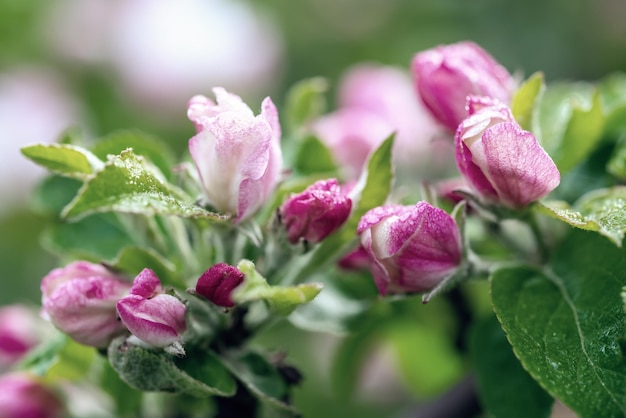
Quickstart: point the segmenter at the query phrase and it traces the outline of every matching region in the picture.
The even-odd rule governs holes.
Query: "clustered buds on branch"
[[[217,316],[246,314],[249,303],[270,300],[268,311],[290,313],[296,305],[310,301],[320,289],[282,286],[298,275],[286,274],[292,259],[301,256],[293,252],[301,241],[320,249],[331,234],[342,237],[347,230],[354,241],[346,241],[335,252],[345,251],[351,243],[359,246],[339,261],[342,268],[369,268],[380,295],[424,292],[445,284],[468,264],[461,227],[452,215],[424,200],[411,205],[385,203],[385,196],[372,204],[362,191],[368,175],[366,163],[378,146],[396,131],[406,144],[416,127],[398,114],[400,107],[422,111],[414,90],[435,119],[453,133],[457,169],[480,203],[520,210],[551,192],[560,182],[559,170],[531,132],[521,129],[508,105],[517,85],[509,73],[481,48],[468,41],[420,52],[412,61],[413,82],[389,70],[363,69],[343,93],[343,109],[312,121],[306,128],[318,135],[340,166],[332,178],[318,180],[299,193],[276,194],[283,200],[273,199],[283,171],[280,127],[277,110],[269,96],[263,102],[258,116],[239,97],[221,88],[214,88],[215,101],[200,95],[191,99],[186,113],[198,131],[189,141],[189,152],[197,173],[195,186],[205,197],[198,202],[228,219],[216,227],[215,237],[207,238],[213,231],[204,224],[197,231],[181,228],[171,241],[193,262],[181,280],[200,276],[195,285],[194,303],[203,303],[206,319],[220,306]],[[51,271],[41,282],[43,311],[55,327],[82,344],[100,348],[108,347],[117,336],[128,336],[126,341],[153,351],[184,355],[183,345],[197,337],[189,297],[163,285],[153,270],[145,268],[131,281],[103,266],[81,260]],[[259,257],[259,265],[286,266],[276,278],[264,279],[251,262],[240,269],[232,265],[246,258]],[[219,328],[202,342],[202,348],[220,346],[211,339],[220,337],[221,327],[245,327],[245,321],[237,317],[230,322],[217,320],[209,325]],[[270,228],[261,230],[253,218],[266,207],[266,213],[277,213],[279,232]],[[269,241],[266,237],[276,234],[291,244],[274,252],[258,250]],[[400,101],[376,99],[388,85],[405,93]],[[0,384],[20,388],[36,383],[7,383],[6,378]],[[460,180],[454,180],[454,187],[441,187],[447,197]],[[367,77],[377,80],[368,85]],[[327,257],[342,256],[328,252]]]

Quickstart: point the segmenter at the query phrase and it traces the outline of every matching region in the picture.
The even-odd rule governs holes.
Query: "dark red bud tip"
[[[243,282],[245,275],[235,267],[225,263],[218,263],[206,270],[198,280],[195,290],[200,295],[206,298],[218,306],[229,307],[235,306],[231,296],[233,290]]]

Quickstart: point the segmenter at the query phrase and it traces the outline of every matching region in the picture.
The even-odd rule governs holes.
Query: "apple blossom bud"
[[[255,117],[250,108],[237,96],[228,92],[222,88],[213,89],[218,104],[203,96],[196,96],[190,100],[188,111],[188,117],[196,126],[198,134],[189,140],[189,150],[198,172],[204,191],[209,202],[219,213],[236,215],[235,222],[239,222],[252,215],[268,198],[273,191],[278,181],[282,167],[282,155],[280,147],[281,132],[276,108],[269,97],[263,101],[261,114]]]
[[[294,244],[303,239],[311,243],[319,242],[336,230],[348,219],[352,206],[352,201],[341,189],[336,179],[319,180],[302,192],[291,197],[285,201],[279,210],[282,222],[286,228],[288,240]]]
[[[412,70],[417,91],[423,102],[436,119],[454,132],[463,119],[467,116],[466,105],[466,98],[470,95],[487,96],[501,101],[508,104],[516,87],[516,83],[507,70],[503,67],[490,55],[475,43],[466,41],[434,48],[416,54],[412,61]]]
[[[369,211],[361,218],[358,227],[362,245],[370,256],[372,262],[370,268],[377,286],[381,294],[424,291],[430,289],[455,272],[462,260],[461,239],[459,230],[453,218],[443,210],[432,206],[426,202],[422,201],[413,206],[388,205],[375,208]]]
[[[44,323],[35,311],[24,305],[15,304],[0,308],[0,370],[5,366],[11,366],[21,359],[29,350],[41,342],[45,334]]]
[[[198,280],[195,290],[200,295],[206,298],[218,306],[229,307],[235,306],[231,298],[232,291],[243,282],[245,275],[235,267],[225,263],[218,263],[206,270]]]
[[[64,408],[58,396],[35,377],[25,373],[17,372],[0,376],[0,418],[61,418]]]
[[[121,320],[131,333],[143,342],[156,347],[164,347],[179,341],[186,329],[185,314],[186,309],[184,304],[177,298],[164,292],[159,279],[151,269],[143,269],[135,279],[129,294],[117,302],[117,311]]]
[[[100,348],[106,347],[113,338],[125,331],[124,327],[117,319],[115,307],[116,302],[127,293],[131,286],[128,282],[117,276],[101,265],[91,263],[83,261],[77,261],[63,268],[54,269],[42,279],[41,286],[43,311],[55,327],[67,334],[79,343]]]
[[[455,136],[456,158],[459,171],[475,191],[487,202],[500,204],[513,208],[521,208],[546,195],[559,185],[560,179],[559,171],[553,161],[530,132],[522,130],[515,121],[509,109],[504,105],[479,98],[469,97],[468,104],[471,114],[459,126]]]

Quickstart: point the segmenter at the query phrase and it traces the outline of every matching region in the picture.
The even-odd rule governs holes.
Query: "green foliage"
[[[548,418],[551,413],[553,400],[524,369],[512,350],[500,325],[494,316],[490,315],[474,325],[470,342],[473,363],[475,367],[477,384],[481,400],[493,418]]]
[[[111,211],[147,215],[171,215],[183,217],[219,220],[220,216],[195,205],[182,191],[167,183],[161,178],[160,174],[146,163],[145,159],[129,150],[125,150],[118,156],[113,156],[108,160],[103,169],[95,173],[83,186],[74,200],[65,207],[62,213],[63,217],[69,220],[77,220],[94,213]]]
[[[492,299],[496,313],[516,354],[533,378],[551,394],[573,409],[582,418],[616,417],[626,415],[626,362],[618,340],[623,337],[626,317],[619,294],[626,281],[623,272],[626,268],[625,252],[598,236],[587,232],[573,230],[557,251],[552,261],[552,268],[543,270],[524,266],[503,268],[494,272],[491,279]]]
[[[253,263],[247,260],[242,260],[237,267],[245,276],[244,282],[236,288],[232,295],[234,303],[243,303],[258,300],[262,300],[266,301],[274,312],[279,315],[287,316],[297,307],[302,304],[308,303],[318,295],[322,289],[321,283],[312,283],[302,284],[295,286],[270,286],[265,278],[257,272]]]
[[[67,144],[51,144],[49,145],[39,144],[25,147],[21,149],[22,154],[34,162],[51,171],[60,175],[85,180],[92,173],[100,168],[104,164],[94,154],[83,148]]]
[[[626,73],[621,72],[617,72],[607,76],[600,81],[598,88],[602,102],[602,107],[606,116],[606,124],[605,129],[607,137],[615,139],[623,135],[626,128]]]
[[[285,116],[286,124],[291,132],[292,132],[304,126],[313,119],[321,115],[326,110],[326,100],[324,96],[328,88],[328,83],[324,78],[318,77],[314,77],[297,82],[290,88],[286,95],[285,112]]]
[[[102,160],[106,161],[109,155],[113,156],[118,155],[127,149],[132,149],[133,153],[146,158],[153,164],[169,179],[171,178],[171,168],[175,163],[173,151],[163,142],[159,139],[153,136],[137,130],[123,130],[114,132],[100,139],[93,147],[91,151]]]
[[[223,396],[232,396],[235,392],[236,386],[235,381],[219,359],[207,350],[200,356],[196,356],[179,360],[161,350],[151,350],[125,342],[127,337],[123,336],[113,341],[108,347],[108,357],[111,365],[128,385],[143,391],[161,391],[185,394],[198,397],[204,397],[212,395]]]
[[[588,193],[581,197],[572,210],[565,202],[546,202],[538,206],[541,211],[574,227],[595,232],[605,236],[617,246],[621,248],[626,226],[626,186],[617,186],[609,189],[599,189]]]
[[[537,110],[537,118],[533,118],[532,130],[537,136],[540,142],[553,159],[562,175],[572,169],[593,151],[598,144],[602,137],[605,119],[599,93],[594,85],[585,83],[562,83],[560,84],[553,84],[548,87],[542,97]]]
[[[314,136],[307,136],[299,147],[295,162],[295,169],[300,173],[304,175],[319,173],[328,173],[329,176],[333,176],[336,172],[337,168],[329,149],[317,138]]]
[[[512,99],[511,110],[516,120],[523,129],[530,130],[532,126],[533,112],[536,103],[540,101],[545,88],[544,76],[542,72],[537,72],[527,79],[519,88]]]
[[[248,390],[263,402],[278,408],[292,416],[297,416],[295,409],[285,401],[288,396],[288,386],[276,367],[272,364],[262,355],[253,351],[242,351],[240,352],[231,352],[226,355],[223,360],[226,366],[245,386]]]
[[[56,379],[71,380],[80,380],[86,378],[95,355],[94,349],[80,344],[72,340],[63,334],[58,334],[54,337],[38,346],[28,354],[26,358],[21,361],[19,368],[23,370],[27,370],[50,381],[55,381]]]
[[[132,418],[136,416],[141,407],[143,393],[135,388],[130,387],[120,378],[118,374],[107,360],[107,359],[100,360],[102,371],[99,381],[102,388],[113,400],[115,404],[115,412],[117,417]]]
[[[164,286],[172,286],[178,288],[185,288],[185,283],[178,274],[174,265],[161,255],[153,250],[137,247],[126,247],[121,250],[112,264],[115,267],[134,277],[145,268],[149,268],[153,270]]]

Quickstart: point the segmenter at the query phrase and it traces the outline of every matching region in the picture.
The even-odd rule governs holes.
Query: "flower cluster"
[[[217,375],[234,376],[245,382],[253,368],[275,368],[277,377],[287,379],[281,364],[247,364],[257,353],[246,352],[245,342],[259,329],[316,297],[322,286],[311,282],[311,277],[327,277],[320,267],[367,268],[380,295],[426,293],[427,298],[468,278],[474,266],[472,250],[463,228],[466,216],[508,216],[527,217],[529,205],[549,194],[560,183],[560,171],[533,134],[520,126],[510,106],[518,84],[502,65],[473,42],[463,42],[418,53],[412,61],[413,84],[408,73],[386,67],[365,66],[354,69],[342,81],[338,111],[315,115],[285,137],[298,145],[301,133],[317,136],[325,161],[333,160],[326,171],[311,173],[286,165],[281,148],[282,133],[277,110],[269,96],[263,100],[258,115],[239,97],[220,87],[213,89],[215,99],[195,95],[188,104],[187,115],[197,131],[188,144],[190,160],[176,167],[181,177],[165,181],[148,157],[135,156],[130,148],[94,165],[86,179],[81,194],[62,211],[70,219],[81,207],[75,202],[107,194],[111,181],[126,181],[123,197],[114,196],[105,208],[91,201],[78,217],[111,209],[135,217],[127,224],[142,225],[128,234],[144,234],[101,265],[81,260],[51,271],[41,282],[43,314],[54,326],[81,344],[107,350],[111,364],[124,381],[141,389],[224,395],[228,390],[210,386],[213,375],[185,355],[211,359]],[[455,160],[460,179],[444,179],[438,190],[458,203],[457,207],[438,206],[437,197],[427,192],[417,196],[417,178],[393,190],[395,164],[418,164],[432,157],[423,157],[436,131],[448,145],[448,161]],[[11,330],[10,336],[0,341],[0,355],[20,356],[34,344]],[[140,364],[152,374],[145,378],[134,363]],[[65,152],[80,153],[79,147],[66,147]],[[85,150],[86,162],[98,158]],[[131,264],[123,255],[137,255]],[[148,243],[146,248],[135,248],[137,242]],[[150,220],[142,224],[137,215],[143,215]],[[108,189],[97,189],[99,178]],[[442,173],[455,169],[452,163]],[[297,158],[318,158],[304,154]]]

